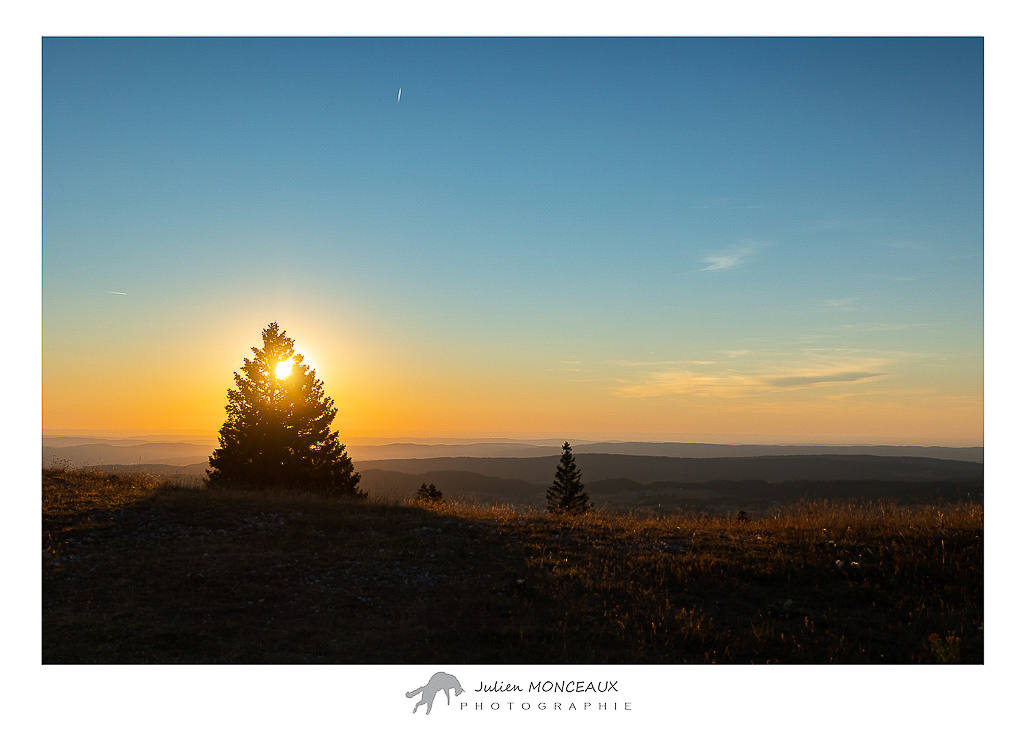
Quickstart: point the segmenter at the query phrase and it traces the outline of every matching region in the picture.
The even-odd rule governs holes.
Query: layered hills
[[[916,457],[975,462],[984,462],[983,447],[954,448],[950,447],[873,445],[867,446],[801,445],[742,445],[666,442],[573,442],[573,454],[598,454],[654,457],[705,458],[828,455],[869,455],[891,457]],[[43,437],[42,454],[44,467],[59,463],[87,466],[106,464],[142,465],[155,464],[187,466],[206,462],[216,443],[211,440],[131,439],[101,439],[93,437]],[[349,454],[357,462],[467,457],[516,458],[558,456],[561,445],[554,440],[531,442],[495,440],[464,443],[425,443],[353,444],[348,447]]]
[[[873,446],[725,445],[689,443],[595,442],[575,444],[573,450],[589,495],[597,505],[726,508],[740,506],[751,509],[804,498],[889,498],[909,502],[983,497],[983,448]],[[434,483],[446,496],[483,502],[541,505],[558,461],[559,447],[554,440],[541,443],[496,441],[455,444],[402,443],[352,446],[349,451],[362,477],[361,487],[372,495],[399,499],[411,497],[422,483]],[[104,472],[124,474],[146,472],[197,484],[205,475],[212,443],[132,440],[87,440],[76,443],[70,437],[44,439],[43,464],[87,467]]]

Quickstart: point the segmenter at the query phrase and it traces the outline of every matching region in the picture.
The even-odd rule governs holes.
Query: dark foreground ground
[[[225,492],[170,487],[149,479],[49,470],[43,471],[43,577],[42,658],[44,663],[321,663],[458,664],[481,663],[983,663],[983,510],[978,503],[904,507],[883,503],[801,503],[749,520],[697,512],[662,515],[601,511],[575,521],[557,521],[540,512],[462,505],[431,508],[369,502],[346,503],[301,494]]]

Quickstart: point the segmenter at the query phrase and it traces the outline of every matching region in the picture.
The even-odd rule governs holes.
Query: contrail
[[[128,296],[127,293],[121,292],[111,291],[107,291],[105,292],[111,294],[115,295]]]
[[[401,96],[402,92],[402,88],[400,87],[398,91],[398,95],[397,99],[396,104],[400,103]]]

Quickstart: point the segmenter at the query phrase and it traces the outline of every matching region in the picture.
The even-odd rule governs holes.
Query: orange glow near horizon
[[[343,440],[517,437],[765,443],[982,445],[987,325],[1005,308],[985,306],[990,245],[985,220],[985,50],[982,38],[225,39],[44,37],[41,49],[42,158],[29,162],[41,175],[41,210],[26,241],[41,240],[41,258],[25,245],[26,273],[41,269],[42,423],[47,431],[216,434],[226,419],[227,392],[271,321],[292,339],[297,360],[285,387],[308,365],[338,410],[333,426]],[[12,299],[31,312],[36,292]],[[550,68],[570,69],[572,83]]]
[[[624,364],[612,361],[579,362],[564,368],[538,357],[506,358],[485,348],[451,354],[423,349],[421,344],[366,337],[360,344],[352,333],[339,333],[326,326],[294,328],[282,317],[281,326],[295,341],[295,350],[312,369],[306,343],[318,352],[316,374],[339,410],[334,425],[344,440],[447,437],[483,438],[508,435],[679,441],[928,444],[962,446],[983,445],[983,400],[966,373],[956,387],[927,380],[921,368],[904,377],[894,362],[857,362],[834,367],[774,365],[734,358],[723,365],[675,366]],[[132,357],[72,357],[44,351],[43,428],[49,431],[118,431],[139,434],[180,433],[217,433],[225,418],[226,390],[234,387],[233,376],[258,340],[247,325],[247,335],[209,340],[198,351],[159,343],[133,350]],[[278,378],[293,366],[281,364]]]

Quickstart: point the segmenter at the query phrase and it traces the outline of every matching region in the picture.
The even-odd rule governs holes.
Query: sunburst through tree
[[[331,431],[330,427],[337,413],[333,400],[325,394],[322,382],[294,349],[294,341],[273,321],[262,333],[263,348],[252,347],[254,358],[245,358],[240,372],[234,374],[236,388],[228,390],[227,418],[220,430],[219,445],[211,457],[208,473],[211,486],[230,485],[254,487],[284,486],[328,492],[339,495],[366,497],[358,486],[360,475],[356,472],[337,431]]]

